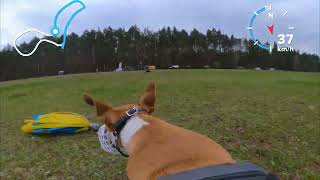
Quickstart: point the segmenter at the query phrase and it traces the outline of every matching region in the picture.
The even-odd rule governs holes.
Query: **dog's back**
[[[134,146],[134,150],[131,154],[127,167],[128,175],[131,179],[143,180],[144,179],[156,179],[161,176],[206,166],[218,164],[222,164],[235,163],[229,154],[229,153],[218,144],[212,140],[195,132],[178,127],[156,118],[148,115],[143,114],[138,116],[149,124],[138,131],[132,138],[127,146]]]

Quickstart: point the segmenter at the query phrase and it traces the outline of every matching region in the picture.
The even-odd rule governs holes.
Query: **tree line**
[[[47,43],[42,43],[37,50],[36,53],[29,57],[22,57],[9,45],[0,51],[0,81],[42,76],[57,75],[59,70],[68,73],[77,73],[101,71],[111,71],[117,68],[119,62],[122,62],[127,70],[138,70],[143,68],[148,65],[154,65],[159,69],[165,69],[172,65],[178,65],[182,68],[252,68],[259,67],[262,69],[273,69],[293,71],[320,72],[320,60],[318,55],[302,53],[298,51],[288,52],[278,52],[276,43],[272,52],[270,53],[257,47],[251,40],[237,38],[232,35],[229,36],[216,29],[209,29],[206,33],[202,33],[195,29],[188,33],[186,30],[177,30],[177,28],[165,27],[160,30],[155,32],[148,29],[141,30],[137,26],[133,26],[126,30],[122,28],[116,29],[109,27],[102,30],[87,30],[81,35],[73,33],[67,36],[66,48],[62,49]],[[30,52],[35,46],[40,39],[35,37],[29,42],[25,42],[18,46],[22,52]],[[50,40],[57,42],[62,42],[62,37],[50,37]]]

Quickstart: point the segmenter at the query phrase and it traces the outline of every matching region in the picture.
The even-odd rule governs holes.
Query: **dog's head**
[[[112,106],[110,103],[98,101],[94,99],[87,93],[83,95],[85,102],[90,105],[95,107],[97,112],[97,115],[101,122],[105,124],[108,128],[109,131],[114,131],[114,127],[113,126],[117,121],[118,119],[124,115],[125,115],[125,112],[133,108],[134,107],[145,109],[148,114],[151,114],[155,109],[156,94],[155,87],[155,83],[151,82],[147,87],[144,93],[140,98],[137,103],[138,104],[129,104],[117,106]]]

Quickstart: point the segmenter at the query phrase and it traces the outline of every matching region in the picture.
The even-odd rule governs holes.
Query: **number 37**
[[[291,44],[294,36],[292,35],[294,34],[280,34],[278,35],[279,41],[278,39],[278,44],[285,44],[286,42],[286,37],[288,39],[287,44]]]

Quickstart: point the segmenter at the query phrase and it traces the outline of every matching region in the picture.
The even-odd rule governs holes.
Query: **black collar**
[[[114,129],[113,133],[115,137],[119,137],[121,131],[125,126],[130,118],[134,116],[140,112],[148,112],[144,109],[142,109],[134,107],[134,108],[127,110],[124,116],[120,117],[114,125],[113,124]],[[128,155],[121,151],[121,150],[118,146],[114,146],[114,148],[116,148],[119,153],[125,157],[129,157],[129,155]]]

